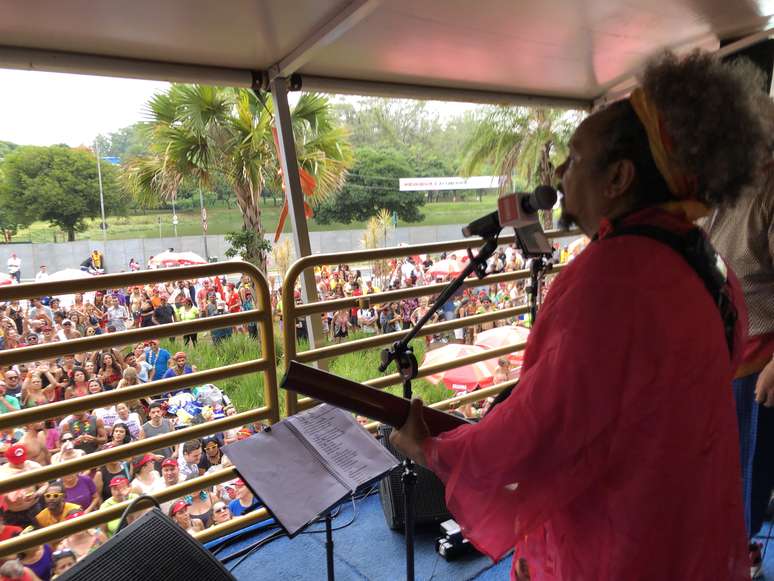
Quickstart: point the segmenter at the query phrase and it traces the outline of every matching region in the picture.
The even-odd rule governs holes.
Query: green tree
[[[567,146],[570,136],[580,120],[579,113],[543,108],[530,109],[521,107],[515,108],[499,106],[485,109],[479,120],[478,128],[466,143],[466,152],[461,169],[465,175],[471,175],[485,166],[498,168],[499,173],[506,178],[501,187],[501,191],[508,191],[519,186],[531,189],[542,184],[551,184],[554,180],[554,168],[567,154]],[[552,212],[541,210],[540,215],[543,228],[551,228],[553,224]]]
[[[0,205],[5,215],[13,218],[9,221],[25,227],[38,220],[44,220],[67,232],[69,242],[75,240],[75,233],[86,229],[85,219],[100,216],[100,198],[96,159],[92,152],[85,149],[74,149],[64,146],[38,147],[23,145],[7,155],[3,163],[4,175],[0,193]],[[125,199],[117,182],[116,169],[108,164],[102,164],[102,175],[106,213],[121,213],[125,208]]]
[[[400,151],[392,148],[378,148],[364,147],[356,150],[356,161],[344,186],[338,194],[318,205],[315,211],[315,219],[320,223],[324,224],[336,221],[344,223],[367,220],[378,213],[381,208],[397,213],[399,219],[406,222],[420,222],[425,216],[419,211],[425,201],[422,192],[399,192],[399,178],[415,176],[415,170],[407,156]]]
[[[266,187],[281,190],[278,162],[272,133],[273,121],[273,104],[271,98],[259,99],[252,91],[199,85],[183,85],[175,84],[166,92],[155,95],[148,105],[149,122],[145,125],[150,145],[150,155],[136,157],[127,164],[126,180],[135,197],[141,204],[151,206],[158,203],[159,198],[167,200],[175,197],[185,179],[192,179],[199,187],[210,189],[219,175],[224,177],[234,192],[243,220],[243,232],[251,234],[238,237],[245,244],[244,257],[265,270],[267,248],[261,217],[261,192]],[[328,100],[321,95],[305,93],[291,112],[299,162],[317,181],[314,199],[321,200],[335,192],[343,183],[352,157],[345,130],[336,124],[330,113]]]
[[[106,157],[115,157],[124,162],[139,155],[147,154],[149,150],[149,143],[141,122],[122,128],[115,132],[110,133],[106,135],[98,135],[97,140],[100,151],[100,155]]]

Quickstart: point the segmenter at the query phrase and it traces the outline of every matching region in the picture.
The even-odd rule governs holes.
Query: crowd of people
[[[232,281],[218,276],[55,297],[39,297],[0,304],[0,350],[7,350],[244,311],[255,308],[254,288],[248,276]],[[100,466],[94,469],[6,494],[0,505],[0,540],[130,500],[141,494],[153,494],[178,483],[230,465],[221,447],[258,431],[262,426],[253,424]],[[178,428],[235,414],[238,410],[217,386],[205,385],[171,394],[133,400],[0,432],[0,479],[169,432]],[[61,357],[0,367],[0,414],[194,372],[185,349],[195,348],[202,337],[193,332],[173,340],[179,351],[165,349],[157,339],[121,348],[67,354]],[[346,265],[316,270],[319,300],[370,295],[381,291],[447,282],[454,273],[436,274],[432,267],[439,260],[457,261],[457,254],[392,259],[380,280]],[[162,510],[192,534],[261,506],[242,480],[236,479],[163,504]],[[330,342],[342,342],[354,332],[385,333],[408,328],[428,311],[430,298],[424,297],[323,313],[323,328]],[[24,553],[18,561],[7,561],[5,568],[23,567],[45,581],[62,572],[116,533],[118,519]],[[526,283],[521,281],[461,290],[432,320],[447,320],[527,304]],[[526,263],[513,245],[499,250],[489,261],[488,270],[495,272],[523,269]],[[454,341],[472,343],[477,332],[494,327],[495,323],[484,324],[426,338],[428,343]],[[215,345],[238,332],[257,337],[257,325],[216,328],[207,334]],[[282,326],[281,286],[275,285],[270,298],[276,322]],[[300,340],[306,336],[305,322],[300,318],[296,324]],[[513,317],[497,324],[529,324]],[[568,259],[566,251],[557,251],[557,260]],[[469,258],[459,252],[461,264]]]
[[[215,278],[198,281],[185,281],[73,295],[65,306],[66,298],[43,297],[0,305],[0,349],[7,350],[187,320],[253,308],[253,289],[247,278],[234,283]],[[222,447],[261,430],[261,425],[249,425],[160,449],[137,457],[129,457],[54,481],[10,492],[0,501],[0,540],[118,504],[142,494],[152,494],[182,482],[230,465]],[[0,432],[0,479],[166,433],[179,428],[236,414],[237,410],[228,396],[216,386],[209,384],[167,394],[123,402]],[[155,339],[125,347],[69,354],[55,358],[0,367],[0,414],[196,372],[183,348],[197,346],[198,334],[189,334],[173,341],[181,350],[172,353]],[[260,504],[242,480],[235,479],[162,504],[163,511],[192,533],[254,510]],[[26,552],[2,566],[12,569],[20,567],[45,581],[67,569],[116,533],[118,519]],[[210,331],[211,340],[216,343],[236,332],[258,334],[254,325]]]

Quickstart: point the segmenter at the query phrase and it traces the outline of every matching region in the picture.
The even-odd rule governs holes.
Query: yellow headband
[[[672,152],[672,141],[664,126],[658,110],[642,89],[638,87],[631,94],[629,99],[639,119],[646,131],[648,138],[650,150],[657,168],[664,178],[671,193],[681,201],[667,203],[662,206],[670,211],[680,210],[692,221],[709,213],[709,208],[704,204],[696,199],[696,177],[685,173]]]

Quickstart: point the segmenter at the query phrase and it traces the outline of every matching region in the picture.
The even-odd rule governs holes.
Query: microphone
[[[547,210],[553,208],[557,199],[557,190],[550,186],[540,185],[532,193],[524,192],[515,192],[498,198],[498,210],[475,220],[461,230],[464,237],[476,236],[489,237],[498,234],[503,228],[508,226],[516,228],[528,225],[537,221],[537,211],[541,209]]]

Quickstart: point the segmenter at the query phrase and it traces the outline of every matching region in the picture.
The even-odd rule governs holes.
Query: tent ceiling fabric
[[[574,99],[590,102],[635,72],[645,59],[664,48],[717,47],[718,41],[766,29],[774,9],[773,0],[542,0],[538,2],[518,0],[382,0],[363,17],[341,26],[329,43],[314,47],[300,62],[300,74],[355,82],[364,81]],[[238,70],[265,71],[283,59],[349,6],[351,0],[135,0],[129,3],[124,0],[42,0],[31,2],[1,1],[0,10],[0,66],[47,68],[31,59],[18,59],[25,49],[31,49]],[[16,58],[4,58],[3,49]],[[120,76],[122,71],[102,71]]]

